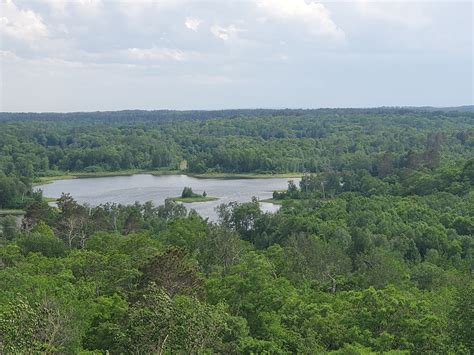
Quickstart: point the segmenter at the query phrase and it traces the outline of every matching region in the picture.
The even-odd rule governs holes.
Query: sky
[[[96,0],[0,0],[0,111],[60,112],[136,109],[302,108],[404,106],[452,106],[474,104],[473,79],[473,1],[396,1],[226,0],[140,0],[118,1]]]

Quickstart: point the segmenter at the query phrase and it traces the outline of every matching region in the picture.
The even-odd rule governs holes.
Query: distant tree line
[[[419,170],[436,168],[442,163],[469,157],[474,145],[473,114],[468,112],[431,112],[403,109],[353,110],[301,110],[185,111],[129,111],[94,113],[58,114],[1,114],[0,133],[0,189],[5,191],[0,199],[0,207],[23,205],[31,194],[30,183],[41,176],[56,175],[66,172],[93,172],[129,170],[178,169],[183,161],[187,161],[187,171],[195,173],[218,172],[238,173],[253,172],[293,172],[336,173],[364,171],[371,176],[384,178],[401,169]]]

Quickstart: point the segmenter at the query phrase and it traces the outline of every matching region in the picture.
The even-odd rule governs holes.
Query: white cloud
[[[241,31],[233,24],[226,27],[223,27],[219,25],[213,25],[210,29],[211,33],[216,37],[222,40],[227,41],[232,38],[236,38],[239,31]]]
[[[195,18],[191,18],[187,17],[184,23],[184,24],[187,28],[195,32],[197,31],[200,24],[201,24],[201,20]]]
[[[11,51],[0,50],[0,57],[2,60],[17,61],[21,59],[16,55],[16,54]]]
[[[330,15],[329,11],[323,4],[312,1],[300,0],[256,0],[257,7],[265,13],[268,17],[285,22],[290,22],[297,25],[302,25],[310,35],[319,36],[327,36],[337,40],[342,40],[346,37],[344,31],[335,24]]]
[[[15,40],[30,42],[48,36],[48,28],[44,23],[42,17],[31,10],[22,10],[15,5],[12,0],[2,0],[0,4],[1,15],[0,16],[0,33]]]
[[[187,60],[189,56],[188,54],[180,50],[169,48],[158,48],[154,46],[150,48],[129,48],[127,51],[128,56],[130,59],[142,61],[154,61],[171,60],[181,62]]]
[[[101,102],[108,99],[111,108],[118,104],[135,107],[147,92],[154,92],[147,104],[169,106],[170,102],[200,105],[202,98],[210,108],[217,100],[220,105],[235,106],[240,101],[243,106],[281,104],[321,105],[339,101],[345,105],[370,97],[371,103],[407,103],[404,98],[421,97],[419,93],[435,98],[452,97],[455,102],[465,101],[472,88],[472,6],[465,2],[417,1],[401,0],[392,2],[355,0],[209,0],[205,1],[173,0],[0,0],[0,54],[3,89],[11,93],[3,99],[9,108],[23,110],[36,107],[69,109],[77,102]],[[378,84],[381,77],[400,84],[399,96],[385,94]],[[425,90],[420,90],[422,82],[440,81],[443,74],[447,89],[442,91],[439,86],[424,84]],[[406,89],[405,82],[416,76],[420,78],[412,90]],[[65,95],[67,88],[77,86],[77,95]],[[158,90],[167,99],[157,104],[155,94]],[[191,94],[197,101],[183,100],[183,91]],[[111,90],[92,90],[100,82]],[[162,85],[156,90],[143,90],[144,81],[151,87]],[[24,100],[25,87],[35,94]],[[353,88],[364,84],[366,96],[361,96],[364,91]],[[212,94],[207,98],[202,95],[208,88]],[[50,83],[50,73],[54,73],[55,84]],[[349,77],[356,85],[348,89]],[[389,100],[371,101],[373,96]],[[284,80],[289,85],[277,85]],[[315,103],[316,95],[322,100]],[[447,90],[459,86],[459,90]],[[41,98],[36,95],[45,92]]]

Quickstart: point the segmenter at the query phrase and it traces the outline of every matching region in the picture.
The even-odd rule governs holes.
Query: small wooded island
[[[173,201],[182,202],[186,203],[199,202],[205,202],[218,200],[218,198],[217,197],[213,197],[207,196],[207,194],[205,191],[201,194],[194,193],[191,187],[184,187],[182,194],[180,197],[175,197],[170,199]]]

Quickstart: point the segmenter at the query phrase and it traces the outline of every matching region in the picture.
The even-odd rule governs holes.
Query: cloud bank
[[[62,111],[134,108],[165,108],[292,107],[406,105],[450,105],[473,103],[472,25],[472,2],[371,2],[362,0],[346,2],[299,0],[198,1],[184,0],[148,0],[124,1],[88,0],[38,0],[34,1],[0,0],[0,39],[1,77],[0,110],[5,111]]]

